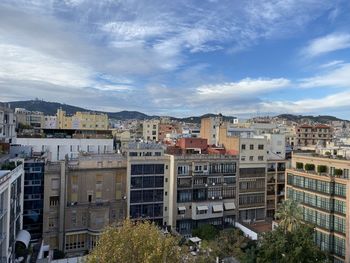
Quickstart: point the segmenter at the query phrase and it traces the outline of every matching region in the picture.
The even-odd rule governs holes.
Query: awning
[[[201,239],[197,237],[193,237],[189,238],[190,241],[194,243],[195,243],[201,242]]]
[[[223,212],[223,205],[221,204],[219,205],[213,205],[213,211],[214,213],[219,212]]]
[[[27,249],[31,238],[31,236],[29,232],[25,230],[20,230],[16,238],[16,242],[20,242],[24,244]]]
[[[230,203],[224,203],[224,206],[225,210],[232,210],[236,209],[236,207],[234,203],[232,202]]]
[[[208,210],[208,206],[197,206],[197,209],[200,211],[204,210]]]
[[[186,207],[182,206],[178,207],[178,210],[181,211],[185,211],[186,209]]]

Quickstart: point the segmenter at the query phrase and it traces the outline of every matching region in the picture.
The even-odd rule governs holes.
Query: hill
[[[299,122],[305,120],[309,120],[313,122],[324,123],[328,123],[332,121],[349,121],[347,120],[340,119],[338,118],[333,116],[325,115],[311,116],[313,115],[300,115],[286,114],[282,114],[275,117],[288,120],[290,121]]]
[[[66,104],[63,104],[55,102],[49,102],[41,100],[29,100],[27,101],[18,101],[8,102],[11,106],[11,108],[24,108],[31,111],[40,111],[47,115],[55,115],[58,108],[62,108],[68,114],[73,114],[78,111],[88,111],[93,112],[88,109],[83,108]],[[112,112],[92,111],[100,113],[105,113],[111,118],[120,120],[131,119],[148,119],[153,117],[137,111],[130,111]]]
[[[158,118],[160,116],[152,116],[136,111],[127,111],[113,112],[93,111],[83,108],[66,104],[59,103],[55,102],[49,102],[41,100],[30,100],[26,101],[18,101],[8,102],[11,106],[11,108],[24,108],[31,111],[40,111],[47,115],[55,115],[58,108],[62,108],[68,114],[73,114],[77,111],[88,111],[92,112],[105,113],[112,119],[122,120],[135,119],[141,120],[154,118]],[[209,117],[218,116],[215,114],[206,114],[201,116],[195,116],[183,118],[178,118],[170,117],[171,119],[185,122],[200,123],[201,118],[205,117]],[[234,118],[229,116],[222,116],[226,120],[230,120]]]

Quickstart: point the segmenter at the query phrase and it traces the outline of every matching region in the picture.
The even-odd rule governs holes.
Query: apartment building
[[[291,168],[286,170],[286,198],[296,200],[302,208],[304,221],[316,226],[315,242],[322,250],[327,251],[332,255],[335,263],[341,263],[350,262],[349,212],[350,194],[349,190],[350,182],[349,177],[350,161],[333,158],[327,156],[304,153],[294,153],[292,157]]]
[[[242,133],[239,138],[240,152],[239,174],[238,179],[238,200],[239,220],[246,223],[265,220],[266,215],[266,181],[267,159],[267,141],[265,136],[256,136],[246,133]]]
[[[169,216],[169,204],[172,200],[169,194],[170,177],[169,158],[164,155],[164,147],[155,143],[129,143],[127,151],[127,187],[128,191],[127,196],[127,213],[130,218],[134,220],[141,220],[146,219],[154,222],[161,226],[166,226],[170,225]]]
[[[113,223],[121,222],[126,216],[126,160],[123,156],[116,154],[94,155],[80,156],[76,161],[62,161],[47,164],[45,168],[44,191],[44,206],[43,235],[44,243],[50,246],[50,249],[58,249],[70,256],[81,255],[92,249],[96,244],[97,239],[105,227]]]
[[[203,118],[201,120],[200,133],[200,137],[208,140],[208,144],[211,145],[218,145],[218,136],[219,138],[218,130],[219,126],[223,123],[223,119],[222,115],[218,115],[217,117],[213,117]]]
[[[23,214],[23,229],[28,231],[31,236],[31,242],[35,243],[39,241],[42,237],[43,229],[43,213],[44,191],[44,176],[45,160],[37,158],[29,158],[24,161],[24,192],[23,207],[24,205]]]
[[[332,139],[332,134],[330,126],[320,124],[316,125],[312,125],[304,124],[305,125],[296,126],[295,129],[296,138],[295,136],[296,143],[297,146],[301,147],[304,146],[314,146],[318,145],[321,146],[325,146],[328,141],[329,143]]]
[[[29,126],[33,128],[40,129],[44,126],[44,123],[45,117],[43,112],[35,111],[29,111],[23,108],[15,108],[15,112],[17,120],[17,124],[19,125],[20,124],[25,126]]]
[[[53,162],[67,159],[73,159],[78,157],[80,153],[102,154],[113,153],[113,139],[78,139],[70,138],[72,139],[62,138],[17,138],[17,143],[26,146],[30,146],[33,148],[33,152],[46,152],[48,160]]]
[[[66,129],[89,130],[108,130],[109,120],[107,114],[87,112],[77,112],[71,116],[66,115],[66,112],[61,109],[58,109],[56,114],[57,118],[57,123],[58,129]]]
[[[8,105],[4,103],[0,103],[0,142],[10,143],[14,143],[16,138],[16,119],[15,115],[13,111]]]
[[[172,201],[169,205],[169,217],[172,218],[171,223],[172,228],[182,235],[186,236],[191,235],[193,229],[205,224],[212,224],[222,229],[226,227],[232,227],[237,219],[236,200],[236,181],[238,170],[238,157],[230,155],[189,154],[183,154],[179,155],[169,155],[170,161],[170,196]]]
[[[17,241],[24,242],[25,247],[28,248],[29,240],[24,240],[20,237],[29,235],[30,240],[30,235],[24,230],[22,230],[23,198],[24,176],[23,164],[15,162],[13,167],[5,167],[10,170],[0,170],[0,262],[15,262],[16,255],[15,254],[15,245]]]
[[[159,125],[160,121],[158,120],[144,120],[142,124],[142,136],[144,140],[149,141],[159,141],[159,136],[158,138],[159,132]]]

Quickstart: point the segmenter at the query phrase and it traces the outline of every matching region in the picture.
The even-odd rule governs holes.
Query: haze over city
[[[350,92],[350,63],[349,1],[324,0],[292,1],[96,1],[71,0],[61,1],[12,1],[3,0],[0,4],[0,79],[1,101],[27,100],[38,97],[48,101],[56,101],[96,110],[110,111],[137,110],[150,114],[180,116],[200,115],[208,112],[228,114],[238,116],[249,116],[253,113],[268,114],[290,113],[311,114],[326,114],[348,119]]]

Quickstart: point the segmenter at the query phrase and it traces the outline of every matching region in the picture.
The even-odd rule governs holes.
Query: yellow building
[[[57,112],[57,117],[58,129],[68,129],[91,130],[107,130],[108,128],[109,120],[107,114],[98,113],[82,112],[77,112],[73,115],[71,116],[67,116],[65,111],[61,110],[63,109],[58,109]]]

